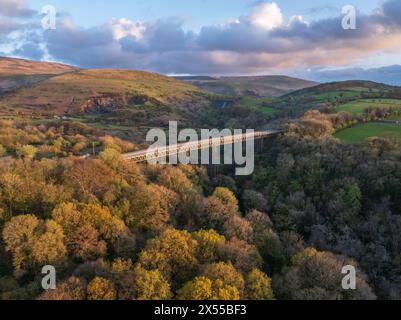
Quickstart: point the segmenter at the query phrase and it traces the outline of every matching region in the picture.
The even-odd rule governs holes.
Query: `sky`
[[[146,70],[168,74],[241,75],[283,74],[312,79],[343,76],[358,77],[373,73],[369,70],[401,64],[401,0],[306,0],[302,1],[286,0],[266,1],[244,0],[44,0],[0,0],[0,55],[48,61],[56,61],[86,68],[125,68]],[[342,26],[345,15],[342,10],[345,5],[352,5],[356,10],[356,29],[345,30]],[[43,30],[42,19],[50,17],[41,13],[44,5],[51,5],[56,9],[55,29]]]

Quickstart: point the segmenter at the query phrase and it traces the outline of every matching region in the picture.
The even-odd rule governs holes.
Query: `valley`
[[[201,86],[196,81],[213,81],[197,77],[183,81],[153,73],[118,69],[84,69],[41,63],[4,59],[2,73],[8,79],[20,77],[13,88],[0,93],[0,223],[4,244],[0,246],[0,298],[5,299],[172,299],[288,299],[311,298],[370,299],[390,297],[401,283],[394,281],[389,284],[399,268],[398,259],[384,271],[368,258],[372,250],[381,255],[382,241],[390,243],[399,233],[388,220],[378,221],[385,210],[397,212],[401,207],[399,192],[401,180],[398,156],[401,151],[400,88],[363,81],[312,85],[306,81],[273,77],[227,79],[213,86],[236,87],[231,91]],[[170,121],[178,121],[180,128],[207,128],[254,129],[262,132],[279,130],[280,135],[272,135],[256,153],[253,175],[236,176],[230,166],[222,166],[210,176],[204,166],[178,165],[152,165],[127,161],[127,155],[137,155],[148,148],[144,135],[152,128],[166,129]],[[42,292],[35,281],[35,271],[43,262],[55,264],[62,270],[60,286],[53,292]],[[363,269],[365,273],[358,279],[363,285],[350,296],[335,285],[344,260]],[[22,226],[41,225],[30,230],[29,241],[21,240],[26,249],[22,260],[17,259],[20,248],[12,239]],[[375,220],[381,227],[368,238],[366,230]],[[398,253],[397,248],[389,246],[385,254],[394,258]],[[355,249],[348,246],[343,237],[361,244]],[[49,240],[50,247],[41,242],[42,236]],[[298,279],[294,290],[291,280],[294,276]],[[362,213],[363,209],[370,213],[367,219]],[[383,189],[375,185],[380,179]],[[388,175],[380,175],[384,167]],[[268,89],[277,80],[274,90]]]

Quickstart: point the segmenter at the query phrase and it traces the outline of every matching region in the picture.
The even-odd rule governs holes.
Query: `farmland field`
[[[354,101],[338,106],[336,109],[337,112],[347,112],[354,116],[361,114],[368,108],[371,107],[400,107],[401,109],[401,100],[393,99],[362,99]]]
[[[266,105],[275,101],[276,100],[271,98],[265,97],[257,97],[245,96],[240,99],[239,104],[241,106],[249,108],[256,110],[255,111],[259,109],[261,112],[268,116],[271,116],[275,114],[276,110],[273,107]]]
[[[381,137],[389,135],[397,136],[401,138],[401,125],[394,124],[378,123],[364,123],[340,131],[335,134],[335,137],[341,140],[343,143],[348,144],[360,143],[371,137]]]
[[[359,95],[361,91],[356,89],[355,90],[351,89],[350,90],[346,90],[332,91],[331,92],[318,94],[314,97],[316,101],[326,101],[331,100],[342,97],[347,98],[351,98],[355,97]]]
[[[271,107],[262,107],[260,110],[266,115],[271,116],[275,114],[276,111],[277,110]]]

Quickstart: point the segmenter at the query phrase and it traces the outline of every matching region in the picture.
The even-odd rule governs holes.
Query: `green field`
[[[335,134],[335,137],[339,139],[344,143],[349,144],[360,143],[371,137],[381,137],[391,135],[401,138],[401,125],[381,123],[364,123],[340,131]]]
[[[354,116],[356,116],[363,113],[367,108],[372,107],[401,107],[401,100],[393,99],[362,99],[354,101],[338,106],[336,109],[337,112],[347,112]]]
[[[253,109],[254,111],[258,110],[262,111],[265,115],[270,116],[274,115],[276,111],[276,109],[266,105],[275,101],[275,99],[266,97],[257,97],[245,96],[240,99],[239,104],[240,106]]]
[[[352,98],[360,95],[360,91],[356,90],[341,90],[337,91],[331,91],[327,93],[323,93],[315,95],[314,97],[316,101],[324,101],[333,100],[339,98]]]
[[[263,107],[260,109],[265,115],[269,116],[273,116],[276,112],[276,109],[275,109],[271,107]]]

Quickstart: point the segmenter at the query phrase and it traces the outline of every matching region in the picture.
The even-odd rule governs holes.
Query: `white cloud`
[[[284,20],[281,10],[277,4],[274,2],[272,3],[262,3],[256,6],[253,10],[249,18],[250,23],[260,28],[267,30],[271,30],[282,25]]]
[[[132,21],[132,20],[124,18],[123,18],[116,20],[117,19],[110,20],[109,25],[112,30],[115,39],[118,40],[128,36],[131,36],[138,40],[142,39],[143,37],[144,32],[146,31],[146,27],[144,23]]]
[[[7,23],[0,23],[0,37],[13,42],[16,53],[27,57],[32,56],[39,57],[42,47],[33,45],[40,42],[50,59],[86,67],[133,68],[173,74],[251,74],[274,73],[283,70],[306,69],[315,67],[349,65],[378,54],[386,52],[401,53],[401,24],[398,16],[393,14],[397,9],[401,0],[387,0],[384,4],[383,10],[367,14],[360,14],[358,18],[358,30],[346,31],[341,29],[342,16],[306,22],[299,16],[294,16],[285,22],[282,13],[276,3],[266,2],[257,4],[247,15],[233,18],[222,25],[204,26],[200,32],[192,32],[184,29],[181,19],[173,19],[139,22],[124,18],[112,20],[104,24],[88,28],[77,27],[67,16],[58,21],[57,29],[42,33],[41,29],[29,27],[26,23],[20,27],[21,19],[8,19]],[[37,40],[28,34],[28,30],[36,30],[42,36]],[[21,37],[14,41],[10,35],[18,32]],[[14,4],[23,3],[23,0],[15,0]]]

